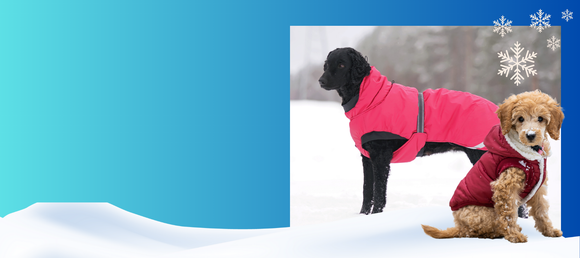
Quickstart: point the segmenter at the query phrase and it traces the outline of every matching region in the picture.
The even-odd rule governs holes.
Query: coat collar
[[[550,153],[542,155],[537,152],[534,151],[530,146],[524,145],[524,144],[520,142],[517,132],[514,130],[509,130],[511,131],[507,133],[509,134],[504,135],[505,139],[512,149],[513,149],[517,152],[523,157],[528,160],[534,160],[539,161],[546,158],[550,156]]]
[[[373,65],[371,68],[370,74],[363,79],[360,86],[359,94],[343,105],[345,111],[345,115],[350,119],[366,111],[375,107],[385,99],[391,90],[393,83],[389,82],[386,76],[382,75]]]

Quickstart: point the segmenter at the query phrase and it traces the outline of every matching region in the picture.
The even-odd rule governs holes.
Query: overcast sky
[[[375,26],[292,26],[290,29],[290,72],[294,73],[298,71],[303,67],[309,63],[320,64],[322,70],[322,64],[326,57],[328,52],[336,48],[349,46],[353,47],[365,36],[371,33]]]

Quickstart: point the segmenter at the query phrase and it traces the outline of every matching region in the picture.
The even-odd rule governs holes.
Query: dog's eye
[[[519,117],[518,120],[520,122],[524,122],[524,118],[523,117]]]
[[[542,122],[544,120],[543,117],[538,117],[538,122]]]
[[[344,64],[339,64],[339,68],[344,68],[345,67]]]

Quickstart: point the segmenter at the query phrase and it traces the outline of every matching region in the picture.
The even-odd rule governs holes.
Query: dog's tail
[[[429,226],[425,225],[421,225],[425,233],[431,237],[440,239],[443,238],[450,238],[459,237],[459,230],[455,227],[449,228],[445,230],[441,230],[434,227]]]

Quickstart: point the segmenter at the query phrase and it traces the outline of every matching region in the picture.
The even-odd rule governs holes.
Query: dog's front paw
[[[383,207],[380,207],[375,205],[373,208],[372,212],[373,214],[376,213],[382,213],[383,211]]]
[[[563,235],[562,231],[558,229],[553,228],[548,230],[547,230],[544,232],[542,232],[543,235],[547,237],[561,237]]]
[[[363,205],[361,209],[360,214],[363,214],[367,215],[371,212],[372,204],[373,203],[364,204],[363,202]]]
[[[518,233],[513,234],[505,236],[503,237],[507,240],[513,243],[523,243],[527,242],[527,236],[523,235],[523,234],[518,232]]]

